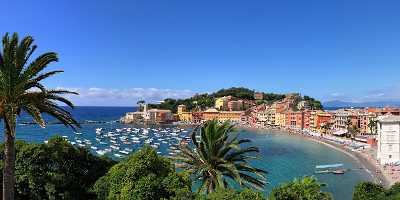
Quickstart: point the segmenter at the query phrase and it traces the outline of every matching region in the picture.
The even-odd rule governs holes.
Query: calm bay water
[[[276,133],[241,131],[242,137],[252,139],[252,145],[260,147],[261,153],[261,160],[255,161],[255,165],[267,170],[270,173],[267,175],[269,184],[265,187],[265,192],[269,193],[272,188],[284,182],[290,181],[297,177],[301,177],[307,175],[315,175],[319,181],[328,184],[323,190],[332,192],[336,200],[350,200],[354,186],[359,182],[369,180],[371,178],[364,170],[354,170],[342,175],[318,175],[314,174],[316,165],[337,163],[343,163],[345,168],[355,169],[360,167],[351,157],[317,142],[307,140],[303,138]],[[128,128],[134,126],[120,124],[115,122],[126,112],[135,111],[134,107],[78,107],[72,111],[78,121],[90,120],[91,121],[100,121],[105,123],[87,124],[83,124],[82,129],[78,131],[83,133],[82,137],[94,141],[96,128],[102,128],[106,130],[113,130],[117,128]],[[33,142],[40,143],[55,135],[62,135],[67,136],[71,139],[77,136],[73,131],[60,124],[52,124],[43,129],[35,125],[18,125],[17,130],[17,139]],[[18,122],[31,122],[30,118],[26,115],[22,115]],[[160,146],[160,150],[162,154],[166,154],[167,150]],[[49,122],[55,120],[48,118]],[[3,142],[3,134],[0,138]]]

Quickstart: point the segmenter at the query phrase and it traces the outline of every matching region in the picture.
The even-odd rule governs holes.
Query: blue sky
[[[400,1],[297,1],[189,1],[185,0],[123,1],[90,0],[80,1],[67,0],[49,1],[3,1],[0,16],[0,34],[7,32],[18,32],[21,36],[29,34],[35,38],[38,45],[37,55],[47,51],[57,51],[61,60],[48,69],[64,69],[66,73],[45,82],[48,87],[70,88],[81,92],[80,97],[73,97],[77,105],[133,105],[138,98],[157,100],[167,97],[186,97],[198,92],[209,92],[232,86],[243,86],[262,91],[283,93],[290,92],[298,92],[316,97],[324,101],[332,100],[361,101],[400,100]]]

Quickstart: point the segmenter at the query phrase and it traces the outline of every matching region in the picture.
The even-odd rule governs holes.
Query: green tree
[[[15,195],[16,199],[94,199],[94,193],[90,190],[98,178],[106,174],[108,170],[115,162],[109,159],[95,156],[90,153],[87,149],[80,148],[76,148],[60,137],[55,137],[49,140],[47,144],[31,144],[20,141],[16,141],[16,191]],[[4,154],[4,143],[0,148],[0,152]],[[3,169],[3,162],[0,168]]]
[[[370,133],[372,134],[376,134],[377,128],[377,121],[372,119],[370,119],[368,125],[369,130],[370,128]]]
[[[400,198],[400,183],[398,182],[391,186],[391,188],[386,191],[386,200],[399,200]]]
[[[98,199],[117,199],[121,200],[128,199],[152,200],[163,199],[181,199],[177,197],[191,197],[191,182],[187,174],[176,172],[173,163],[167,158],[157,155],[154,149],[148,147],[144,147],[131,155],[128,159],[124,160],[112,167],[108,173],[97,181],[94,187],[94,191],[96,192]]]
[[[357,184],[354,190],[353,195],[353,200],[380,200],[385,199],[385,189],[380,185],[369,182],[364,182]]]
[[[330,129],[331,131],[332,123],[328,122],[326,123],[325,123],[321,125],[321,129],[322,129],[324,134],[325,134],[329,133]]]
[[[45,123],[42,117],[41,113],[46,113],[62,122],[66,125],[71,127],[78,126],[78,123],[72,118],[71,114],[58,104],[59,102],[64,103],[69,107],[73,107],[72,103],[61,95],[70,94],[77,94],[72,92],[64,90],[47,90],[41,82],[49,77],[61,72],[61,71],[42,72],[49,64],[58,60],[57,54],[53,52],[42,54],[30,63],[30,58],[38,46],[33,45],[33,37],[27,36],[20,41],[16,32],[11,38],[7,32],[2,40],[2,48],[0,52],[0,117],[4,122],[4,138],[5,138],[3,186],[3,200],[14,199],[15,171],[15,143],[17,116],[24,110],[41,126],[44,127]]]
[[[268,199],[271,200],[333,200],[332,195],[326,192],[322,192],[321,189],[324,185],[317,182],[317,180],[313,177],[308,176],[301,179],[296,179],[293,181],[279,186],[273,189]]]
[[[201,127],[197,127],[192,133],[191,138],[195,148],[188,145],[181,144],[181,152],[176,158],[178,166],[191,174],[196,182],[198,179],[201,183],[199,190],[209,194],[219,188],[225,188],[232,187],[236,184],[242,187],[252,187],[260,189],[265,185],[265,177],[266,171],[251,166],[248,161],[257,158],[253,155],[259,152],[258,147],[251,147],[241,148],[240,145],[252,142],[247,139],[238,139],[238,135],[232,133],[235,131],[234,127],[227,122],[221,124],[214,120],[205,122]],[[196,138],[197,132],[201,137],[200,142]]]
[[[266,199],[262,193],[260,192],[248,189],[244,189],[243,191],[238,191],[231,189],[217,189],[216,191],[207,195],[203,195],[198,198],[198,200],[247,200],[266,200]]]

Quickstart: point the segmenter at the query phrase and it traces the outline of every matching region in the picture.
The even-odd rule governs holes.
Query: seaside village
[[[365,159],[377,169],[374,173],[382,173],[390,183],[385,184],[391,184],[400,181],[400,108],[393,107],[375,108],[355,108],[332,110],[313,110],[307,101],[296,102],[296,94],[286,94],[284,99],[275,102],[271,104],[263,104],[257,105],[255,101],[263,99],[263,93],[255,93],[254,100],[244,100],[235,98],[231,96],[226,96],[215,99],[215,106],[204,110],[196,109],[189,111],[185,105],[179,105],[175,114],[171,110],[155,109],[147,109],[147,104],[141,104],[138,112],[130,112],[120,119],[122,123],[135,123],[139,122],[152,123],[163,123],[196,124],[209,120],[229,121],[243,128],[268,129],[280,129],[292,134],[300,134],[321,141],[338,146],[344,150],[354,152],[360,154],[360,159]]]

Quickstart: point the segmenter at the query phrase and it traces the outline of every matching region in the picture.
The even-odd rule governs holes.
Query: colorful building
[[[264,96],[262,92],[255,92],[254,95],[254,99],[257,100],[263,100]]]
[[[215,100],[215,104],[214,108],[220,110],[220,111],[224,111],[228,110],[228,102],[232,100],[232,96],[226,96],[218,98]]]
[[[275,122],[276,126],[280,127],[284,127],[285,125],[286,116],[285,113],[281,113],[277,112],[275,116]]]
[[[228,109],[230,111],[241,111],[243,110],[243,106],[244,102],[242,100],[238,100],[236,101],[228,101],[228,105],[227,103]]]
[[[215,109],[207,109],[207,110],[203,112],[203,121],[213,120],[217,120],[222,122],[226,121],[239,122],[241,121],[243,112],[241,111],[219,111]]]

